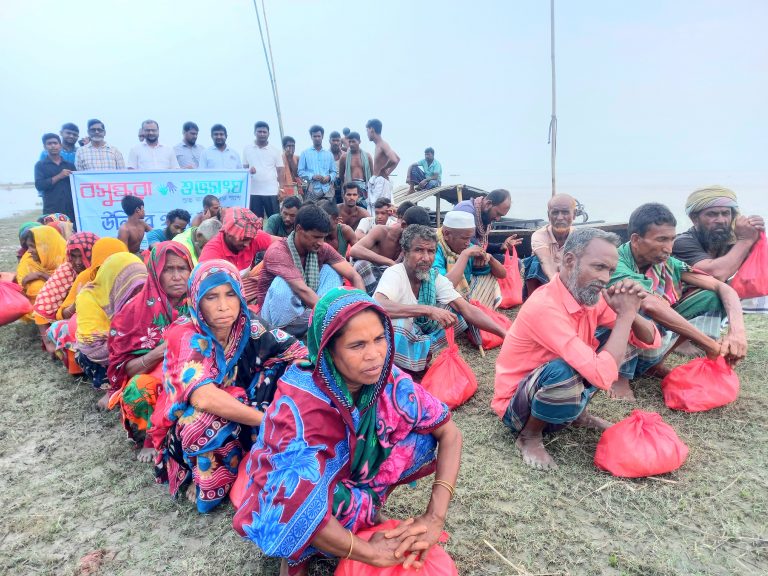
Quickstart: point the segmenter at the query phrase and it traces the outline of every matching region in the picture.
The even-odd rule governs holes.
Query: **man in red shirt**
[[[309,317],[318,300],[330,289],[341,286],[344,278],[349,280],[355,288],[365,290],[362,279],[352,266],[335,250],[324,242],[331,229],[331,222],[327,213],[315,204],[305,204],[297,213],[293,231],[285,238],[277,239],[266,252],[263,261],[263,268],[259,276],[256,291],[256,299],[263,319],[273,327],[282,329],[297,337],[303,337],[307,330]]]
[[[264,251],[269,247],[273,237],[261,230],[261,222],[250,209],[239,207],[227,208],[224,215],[224,223],[219,233],[206,243],[199,257],[200,262],[213,259],[222,259],[234,264],[244,276],[250,269],[257,253]]]
[[[606,288],[618,261],[619,238],[614,234],[591,228],[578,228],[571,233],[563,248],[563,257],[559,274],[551,281],[534,292],[521,308],[512,327],[507,333],[496,363],[495,390],[492,407],[517,436],[516,444],[526,464],[541,470],[557,467],[543,445],[542,435],[572,424],[605,429],[611,423],[588,414],[585,407],[597,389],[609,390],[619,375],[619,367],[627,358],[629,342],[638,348],[659,348],[661,337],[655,325],[637,313],[646,294],[642,286],[631,280],[625,280]]]

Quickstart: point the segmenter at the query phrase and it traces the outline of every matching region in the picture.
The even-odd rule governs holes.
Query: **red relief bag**
[[[0,326],[13,322],[24,316],[32,311],[32,305],[18,284],[12,282],[0,281]]]
[[[662,417],[657,413],[633,410],[630,416],[604,431],[597,445],[594,462],[598,468],[610,472],[613,476],[631,478],[644,477],[667,473],[678,469],[686,460],[689,448],[681,441],[672,427],[663,421]]]
[[[519,259],[517,255],[516,248],[512,246],[512,256],[508,249],[505,253],[503,265],[507,273],[506,277],[498,280],[501,291],[502,299],[499,307],[503,309],[509,309],[521,304],[523,301],[522,293],[523,287],[523,282],[520,270]]]
[[[665,404],[671,409],[689,412],[700,412],[726,405],[735,400],[739,395],[740,384],[738,376],[721,355],[715,361],[707,358],[696,358],[685,364],[674,368],[662,381],[661,385]]]
[[[736,291],[740,298],[744,299],[764,296],[768,295],[768,241],[764,232],[761,232],[759,238],[752,248],[748,256],[730,282],[730,286]]]
[[[505,315],[489,308],[483,305],[479,302],[475,300],[470,300],[470,304],[478,308],[486,315],[493,319],[498,324],[508,330],[512,324],[512,320]],[[495,334],[483,330],[479,330],[482,339],[481,344],[485,350],[489,350],[501,346],[503,339]]]
[[[464,403],[476,393],[478,386],[476,378],[472,370],[460,355],[458,347],[455,343],[453,326],[446,329],[448,347],[439,353],[428,369],[421,383],[422,387],[447,405],[450,409],[454,409]]]
[[[246,470],[246,466],[249,459],[249,453],[242,454],[242,459],[238,467],[238,473],[229,493],[229,498],[235,509],[239,509],[246,496],[246,490],[249,479]]]
[[[406,569],[399,565],[381,568],[372,566],[359,561],[342,559],[333,575],[336,576],[458,576],[458,571],[453,560],[441,546],[435,545],[429,551],[423,567],[417,571],[412,568]],[[365,530],[360,531],[355,535],[365,540],[369,540],[375,532],[390,530],[396,527],[400,523],[395,520],[389,520],[384,523]],[[443,532],[439,542],[445,542],[448,538],[447,533]]]

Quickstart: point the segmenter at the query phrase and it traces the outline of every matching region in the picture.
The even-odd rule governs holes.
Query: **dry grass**
[[[475,367],[480,383],[480,392],[454,415],[466,438],[459,487],[447,524],[451,537],[447,547],[463,575],[532,574],[639,575],[768,574],[768,430],[765,421],[768,405],[765,375],[768,370],[768,318],[749,316],[750,356],[739,368],[743,393],[732,406],[692,416],[665,409],[657,380],[640,382],[638,408],[660,412],[690,447],[690,458],[680,471],[660,479],[621,481],[598,471],[592,463],[597,432],[569,429],[551,438],[549,447],[561,468],[548,474],[524,468],[506,429],[490,410],[495,350],[483,361],[477,352],[463,346],[464,357]],[[76,574],[80,557],[102,548],[116,554],[102,565],[99,574],[277,574],[277,562],[263,559],[254,545],[240,540],[231,528],[232,509],[228,506],[205,517],[185,502],[172,502],[165,487],[155,485],[149,467],[137,463],[115,414],[101,414],[95,410],[96,393],[88,385],[68,376],[62,367],[47,360],[38,347],[33,327],[17,324],[0,328],[0,398],[0,490],[3,512],[0,522],[0,572],[11,574]],[[429,483],[423,480],[415,489],[402,488],[393,495],[385,512],[396,517],[420,513],[426,501]],[[22,218],[13,218],[0,231],[0,269],[12,270],[16,248],[15,229]],[[599,397],[591,404],[594,412],[615,421],[627,416],[632,407]],[[315,567],[314,574],[331,574],[334,564],[325,561]]]

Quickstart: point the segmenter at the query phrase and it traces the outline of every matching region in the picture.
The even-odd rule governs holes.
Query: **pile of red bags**
[[[688,448],[679,438],[673,428],[664,422],[661,416],[657,413],[634,410],[629,417],[605,430],[598,443],[593,463],[600,469],[607,471],[615,476],[630,478],[644,477],[667,473],[678,469],[687,458]]]
[[[14,322],[32,311],[32,305],[29,300],[24,294],[20,286],[16,283],[5,281],[0,281],[0,326]]]
[[[446,329],[448,347],[440,352],[430,366],[420,384],[434,396],[446,404],[450,409],[454,409],[465,402],[474,395],[478,387],[476,378],[472,370],[460,355],[458,347],[455,342],[453,326]]]
[[[500,312],[493,310],[483,305],[479,302],[475,300],[470,300],[470,304],[480,309],[485,314],[507,330],[511,327],[513,321]],[[482,349],[489,350],[501,346],[503,339],[495,334],[481,330],[480,331]]]
[[[412,576],[416,574],[420,576],[458,576],[458,571],[453,561],[446,551],[439,545],[435,545],[429,551],[424,565],[417,571],[410,569],[406,569],[399,565],[383,568],[375,567],[358,561],[342,559],[333,576]],[[365,540],[369,540],[375,532],[390,530],[397,526],[398,522],[394,520],[389,520],[384,523],[365,530],[360,531],[355,535]],[[440,541],[445,542],[448,536],[444,531]]]
[[[733,401],[738,397],[740,386],[739,378],[723,357],[719,356],[715,361],[707,358],[696,358],[685,364],[674,368],[662,381],[661,385],[665,404],[671,409],[692,412],[704,411],[726,405]]]
[[[509,250],[506,251],[503,264],[507,274],[505,278],[498,280],[501,291],[502,299],[499,307],[506,310],[522,304],[523,300],[522,294],[523,284],[519,261],[515,247],[513,247],[511,256]]]
[[[768,295],[768,241],[764,232],[761,232],[758,240],[753,246],[750,253],[730,282],[731,287],[736,291],[740,298],[744,299],[764,296]]]

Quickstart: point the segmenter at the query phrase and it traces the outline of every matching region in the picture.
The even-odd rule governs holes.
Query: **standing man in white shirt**
[[[144,141],[130,150],[127,169],[149,170],[179,169],[179,165],[172,147],[167,147],[159,143],[159,126],[157,122],[153,120],[145,120],[142,124],[142,129],[144,133]]]
[[[183,128],[183,140],[173,148],[180,167],[184,169],[194,169],[198,168],[204,147],[196,143],[199,132],[198,124],[189,121],[184,123]]]
[[[243,167],[250,170],[251,177],[250,200],[250,210],[258,216],[265,219],[274,214],[279,213],[280,209],[278,199],[279,183],[283,178],[283,165],[282,152],[268,145],[269,127],[265,121],[257,121],[254,128],[255,144],[246,146],[243,152]]]
[[[226,143],[228,137],[226,128],[220,124],[215,124],[211,129],[211,135],[214,145],[204,150],[200,158],[199,169],[239,169],[243,168],[240,157],[236,151],[229,148]]]

